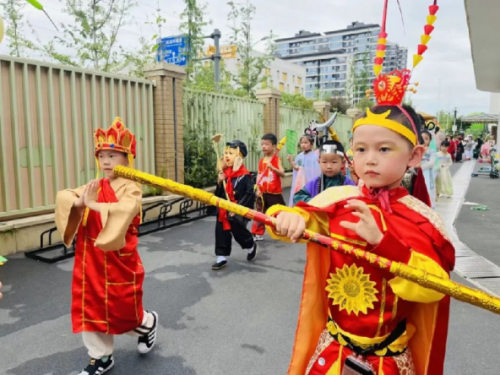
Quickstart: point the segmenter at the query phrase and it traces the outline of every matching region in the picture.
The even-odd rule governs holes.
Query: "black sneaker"
[[[102,359],[98,359],[92,358],[89,364],[79,375],[100,375],[105,373],[112,369],[114,365],[114,359],[112,355],[110,355],[105,363]]]
[[[153,348],[156,342],[157,330],[158,318],[158,314],[153,311],[149,313],[151,313],[154,318],[153,326],[150,328],[143,326],[138,327],[135,331],[139,333],[143,333],[143,335],[138,338],[138,350],[140,354],[146,354],[150,352]]]
[[[255,260],[255,259],[257,255],[257,243],[254,243],[253,249],[252,250],[247,256],[247,261],[251,261]]]
[[[214,263],[212,266],[212,270],[217,271],[217,270],[221,270],[222,268],[226,267],[228,263],[227,260],[222,260],[222,261]]]

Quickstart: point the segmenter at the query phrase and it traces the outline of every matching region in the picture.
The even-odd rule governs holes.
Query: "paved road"
[[[213,259],[213,217],[200,221],[140,238],[140,251],[148,275],[144,284],[146,308],[158,311],[160,315],[160,327],[158,347],[147,358],[139,357],[135,351],[135,344],[130,337],[118,337],[116,344],[116,366],[112,373],[123,375],[141,374],[198,375],[285,375],[292,346],[305,260],[304,246],[264,241],[255,264],[247,263],[243,252],[236,247],[229,268],[217,274],[209,270]],[[86,354],[79,336],[71,334],[69,310],[72,260],[53,265],[42,264],[19,256],[11,257],[7,265],[0,268],[0,277],[6,286],[5,298],[0,303],[0,373],[8,375],[73,375],[85,364]],[[499,375],[499,359],[498,329],[500,320],[492,314],[461,303],[453,303],[446,369],[447,374],[470,374]],[[483,237],[479,227],[475,244],[482,246]],[[455,274],[454,279],[465,282]]]

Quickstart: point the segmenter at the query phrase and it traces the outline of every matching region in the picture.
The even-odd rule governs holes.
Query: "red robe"
[[[407,331],[396,344],[400,345],[399,350],[409,345],[417,375],[441,375],[443,371],[449,312],[449,298],[419,287],[354,257],[326,249],[314,243],[309,243],[299,319],[289,374],[300,375],[340,374],[346,357],[351,353],[350,349],[333,340],[331,334],[342,332],[362,343],[372,347],[375,341],[393,331],[399,322],[405,319],[407,323]],[[389,259],[425,269],[446,278],[454,265],[454,249],[445,232],[444,227],[438,215],[422,202],[410,196],[403,187],[389,191],[390,212],[386,211],[377,199],[369,199],[360,187],[336,187],[327,190],[307,204],[301,202],[296,208],[274,207],[267,214],[293,210],[305,216],[308,228]],[[352,215],[352,210],[344,207],[348,199],[358,199],[364,201],[370,208],[384,236],[382,242],[376,247],[369,245],[355,233],[340,226],[341,221],[358,222],[358,218]],[[398,363],[391,357],[370,356],[369,360],[377,372],[386,375],[399,375]],[[327,322],[330,316],[336,325]]]
[[[137,251],[139,217],[140,189],[136,184],[122,179],[113,182],[117,190],[116,195],[108,179],[101,179],[97,202],[101,204],[101,213],[87,209],[82,218],[78,228],[72,287],[72,308],[71,306],[73,332],[77,333],[82,331],[99,332],[109,334],[122,334],[137,328],[143,321],[142,290],[144,271],[142,262]],[[74,221],[70,214],[65,216],[67,207],[59,207],[59,213],[57,206],[67,205],[77,198],[81,189],[73,191],[63,191],[58,194],[56,206],[56,218],[59,217],[58,228],[63,233],[66,243],[72,236],[68,231]],[[107,248],[117,246],[116,242],[120,244],[116,250]],[[118,192],[122,199],[117,199]]]

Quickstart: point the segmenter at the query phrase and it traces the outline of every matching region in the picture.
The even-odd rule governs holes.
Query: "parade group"
[[[447,280],[455,262],[455,251],[439,215],[432,209],[439,198],[453,196],[450,168],[451,163],[471,159],[476,148],[478,157],[489,157],[490,141],[480,145],[469,139],[447,138],[439,132],[426,130],[423,120],[411,106],[401,105],[412,75],[409,70],[381,73],[387,35],[385,28],[385,7],[383,24],[378,43],[373,94],[378,103],[357,118],[352,128],[348,151],[337,138],[318,142],[312,131],[300,137],[300,154],[289,160],[293,168],[293,180],[290,202],[284,202],[281,180],[285,173],[277,148],[278,140],[274,134],[264,134],[261,139],[262,156],[256,182],[245,166],[248,149],[240,139],[227,142],[219,166],[216,196],[265,213],[276,220],[272,227],[256,222],[248,229],[249,220],[220,208],[216,210],[214,272],[227,268],[233,239],[244,249],[248,262],[257,260],[259,241],[263,240],[266,229],[273,240],[304,242],[303,234],[313,232],[332,238],[348,250],[339,252],[312,241],[307,242],[305,271],[295,339],[288,374],[295,375],[354,374],[403,375],[443,375],[450,301],[449,296],[427,288],[391,273],[392,267],[374,267],[382,259],[411,266]],[[94,153],[99,170],[105,176],[76,189],[60,191],[56,199],[56,224],[65,244],[69,247],[76,236],[71,308],[73,333],[81,333],[90,361],[79,375],[102,375],[115,366],[114,335],[126,334],[136,338],[138,352],[144,356],[152,350],[156,342],[161,314],[144,309],[142,302],[144,270],[138,251],[138,227],[141,221],[141,188],[137,183],[114,174],[114,168],[119,165],[133,167],[136,154],[136,138],[118,117],[108,130],[100,129],[94,133]],[[429,8],[427,26],[434,23],[438,7],[435,2]],[[365,250],[371,263],[356,256],[356,249]],[[421,38],[424,45],[431,38]]]

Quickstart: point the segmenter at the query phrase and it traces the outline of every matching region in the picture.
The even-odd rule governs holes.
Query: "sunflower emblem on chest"
[[[368,309],[374,309],[373,303],[379,301],[376,295],[378,292],[375,288],[376,282],[370,280],[370,274],[364,274],[364,267],[357,267],[354,263],[350,266],[344,265],[342,269],[337,268],[335,274],[330,274],[330,278],[327,280],[328,286],[325,288],[328,293],[328,298],[332,299],[332,305],[339,305],[339,311],[346,310],[348,314],[354,313],[357,317],[360,312],[367,314]]]

